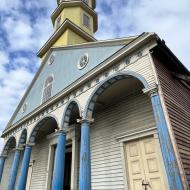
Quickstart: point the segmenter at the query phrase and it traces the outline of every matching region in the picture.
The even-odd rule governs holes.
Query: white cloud
[[[134,35],[139,34],[143,32],[156,32],[160,37],[164,39],[169,47],[184,64],[184,65],[190,69],[190,63],[189,58],[190,52],[190,48],[189,44],[190,40],[189,36],[190,32],[190,1],[186,0],[180,1],[182,0],[135,0],[137,1],[132,0],[118,2],[118,0],[111,0],[107,1],[99,1],[99,4],[106,4],[107,8],[111,10],[108,14],[103,6],[98,6],[99,16],[99,30],[96,35],[99,39],[111,38],[116,37],[122,37],[130,35]]]
[[[1,0],[0,7],[0,11],[9,11],[13,9],[14,9],[14,10],[19,8],[21,4],[21,0]]]
[[[0,106],[0,116],[0,134],[10,118],[23,94],[30,82],[34,74],[30,69],[39,67],[39,61],[27,54],[20,54],[20,52],[26,52],[35,53],[45,42],[49,38],[53,31],[50,15],[56,6],[56,0],[42,0],[44,1],[34,0],[23,1],[21,0],[1,0],[0,6],[1,16],[0,32],[3,29],[7,42],[0,36]],[[190,48],[189,44],[190,42],[190,0],[184,0],[121,0],[97,0],[97,10],[99,14],[99,29],[95,36],[99,39],[109,39],[119,37],[125,37],[139,34],[143,32],[157,32],[166,42],[166,43],[190,70],[190,60],[189,62]],[[19,54],[16,56],[11,56],[15,53]],[[7,47],[5,52],[2,47]],[[0,141],[0,147],[2,144],[0,139]]]

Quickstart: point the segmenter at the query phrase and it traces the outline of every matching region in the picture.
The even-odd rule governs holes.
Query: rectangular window
[[[83,14],[83,25],[89,28],[90,28],[90,20],[89,16],[88,16],[85,14]]]

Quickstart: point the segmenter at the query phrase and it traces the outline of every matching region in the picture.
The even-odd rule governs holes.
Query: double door
[[[159,146],[158,139],[156,139],[152,136],[153,137],[149,137],[141,139],[126,143],[125,149],[126,151],[126,161],[128,174],[129,182],[128,180],[129,188],[131,190],[167,190],[165,172],[164,174],[163,167],[163,163]]]

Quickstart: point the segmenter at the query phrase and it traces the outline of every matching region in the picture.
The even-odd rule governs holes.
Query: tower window
[[[60,27],[61,23],[61,16],[59,16],[56,21],[56,29]]]
[[[53,81],[53,77],[52,76],[48,76],[46,80],[44,85],[43,96],[42,102],[45,102],[51,97],[52,93]]]
[[[90,20],[89,16],[88,16],[85,14],[83,14],[83,25],[89,28],[90,28]]]

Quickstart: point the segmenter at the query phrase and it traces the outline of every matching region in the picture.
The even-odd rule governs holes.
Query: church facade
[[[97,30],[97,14],[95,10],[96,0],[58,0],[56,10],[52,13],[51,17],[54,28],[54,33],[44,45],[37,54],[42,62],[40,67],[4,131],[2,135],[5,141],[3,150],[0,156],[0,190],[7,190],[148,190],[189,190],[190,184],[190,73],[175,56],[160,38],[154,33],[143,33],[137,36],[103,41],[98,41],[92,36]]]

